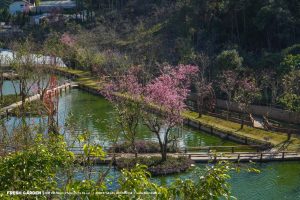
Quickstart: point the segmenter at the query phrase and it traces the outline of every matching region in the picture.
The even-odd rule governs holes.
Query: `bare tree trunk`
[[[139,157],[138,156],[138,152],[137,151],[135,138],[133,137],[131,142],[133,151],[135,155],[135,158]]]
[[[202,117],[202,108],[201,110],[202,106],[202,102],[201,104],[200,100],[199,98],[197,103],[198,111],[198,118]]]
[[[25,80],[21,80],[24,78],[21,78],[20,83],[20,89],[21,103],[22,101],[21,108],[21,113],[22,115],[26,113],[23,112],[25,111],[25,107],[26,93],[25,94],[26,87]]]
[[[3,72],[1,72],[0,83],[0,96],[1,102],[3,99],[3,87],[4,81]]]
[[[168,128],[165,133],[164,142],[163,140],[162,147],[163,145],[162,152],[162,162],[163,162],[167,160],[167,152],[168,142],[169,144],[168,140],[168,136],[170,129],[171,128]]]
[[[243,129],[244,125],[244,113],[242,113],[241,118],[241,125],[240,129]]]
[[[163,144],[161,154],[162,154],[162,158],[161,161],[163,162],[167,160],[167,152],[166,145],[168,144]]]
[[[229,111],[230,113],[229,108],[229,100],[226,101],[227,113],[227,120],[229,120]]]
[[[159,134],[159,131],[155,132],[155,134],[156,134],[159,141],[160,148],[161,154],[161,160],[162,162],[166,161],[167,157],[167,155],[165,154],[167,154],[165,150],[165,143],[162,142]]]

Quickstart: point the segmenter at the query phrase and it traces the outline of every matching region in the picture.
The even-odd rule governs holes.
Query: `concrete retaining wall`
[[[300,124],[300,113],[292,112],[285,110],[280,109],[272,107],[255,105],[252,105],[248,108],[250,108],[250,112],[251,112],[256,115],[264,115],[272,119],[278,120],[286,122]],[[217,107],[224,109],[227,109],[226,101],[218,99],[217,102]],[[229,105],[229,109],[233,111],[240,112],[237,103],[232,102],[230,106]]]
[[[266,142],[258,140],[257,140],[243,136],[236,135],[230,132],[227,132],[218,130],[212,126],[204,125],[199,122],[196,122],[191,120],[185,119],[184,122],[184,124],[190,127],[194,128],[198,130],[201,130],[210,134],[215,135],[224,139],[226,139],[237,142],[242,144],[253,145],[265,145],[266,147],[270,147],[271,145],[270,143],[266,141]]]

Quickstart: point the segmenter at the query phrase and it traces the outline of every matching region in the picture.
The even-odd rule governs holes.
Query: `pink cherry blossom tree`
[[[191,65],[180,65],[176,67],[167,66],[160,76],[151,81],[145,86],[144,97],[145,106],[153,105],[156,111],[155,113],[147,111],[149,109],[143,109],[143,119],[146,126],[156,135],[159,142],[161,152],[162,160],[164,162],[167,158],[167,150],[168,144],[173,141],[170,137],[171,129],[177,125],[181,124],[183,120],[182,116],[182,112],[186,107],[185,101],[188,95],[191,80],[191,76],[195,75],[198,71],[198,67]]]
[[[76,43],[75,39],[74,38],[74,37],[67,33],[63,33],[65,34],[61,35],[60,39],[60,43],[61,42],[65,45],[71,47],[73,47]]]
[[[140,84],[137,74],[133,68],[127,74],[111,81],[107,83],[102,91],[102,94],[115,105],[117,111],[120,117],[120,122],[124,132],[129,137],[134,148],[135,137],[137,133],[136,128],[141,118],[142,118],[144,123],[156,136],[159,142],[162,159],[164,162],[167,158],[167,150],[168,144],[173,141],[170,137],[171,129],[177,125],[181,124],[183,121],[181,114],[186,107],[185,101],[188,95],[192,76],[198,72],[198,67],[191,65],[180,65],[176,67],[166,66],[159,77],[155,78],[144,85]]]
[[[142,94],[143,88],[138,79],[138,74],[141,69],[137,67],[132,67],[127,73],[121,76],[114,77],[109,81],[105,84],[101,92],[113,105],[115,110],[117,114],[117,118],[116,121],[118,125],[121,129],[124,137],[131,145],[133,152],[135,152],[135,156],[136,158],[138,153],[136,147],[136,139],[138,132],[138,125],[141,121],[142,102],[139,100]]]

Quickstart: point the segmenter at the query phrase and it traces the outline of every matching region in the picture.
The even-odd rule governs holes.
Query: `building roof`
[[[17,1],[13,1],[11,4],[18,2],[24,2],[30,4],[31,4],[31,2],[27,0],[15,0]]]
[[[41,1],[39,5],[41,7],[75,7],[76,5],[77,4],[73,1],[69,0],[63,0],[61,1]]]

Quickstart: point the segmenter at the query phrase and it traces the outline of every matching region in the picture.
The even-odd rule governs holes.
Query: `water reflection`
[[[70,144],[75,141],[74,135],[63,128],[68,120],[71,112],[72,114],[72,120],[75,121],[75,128],[74,133],[79,134],[88,131],[92,133],[93,141],[105,147],[109,146],[111,142],[111,136],[107,124],[114,121],[113,109],[111,104],[105,99],[77,89],[72,89],[71,92],[67,92],[62,94],[59,101],[58,123],[60,128],[61,133],[63,133]],[[178,141],[178,145],[181,147],[186,147],[210,145],[236,145],[236,143],[224,140],[215,136],[207,134],[184,127],[182,131],[178,129],[173,130],[174,134],[181,136]],[[138,139],[157,141],[156,136],[149,131],[146,127],[141,124],[138,126],[139,134],[137,135]],[[28,123],[46,125],[47,121],[47,117],[32,117],[26,119]],[[21,122],[19,118],[12,117],[6,122],[10,130]]]

